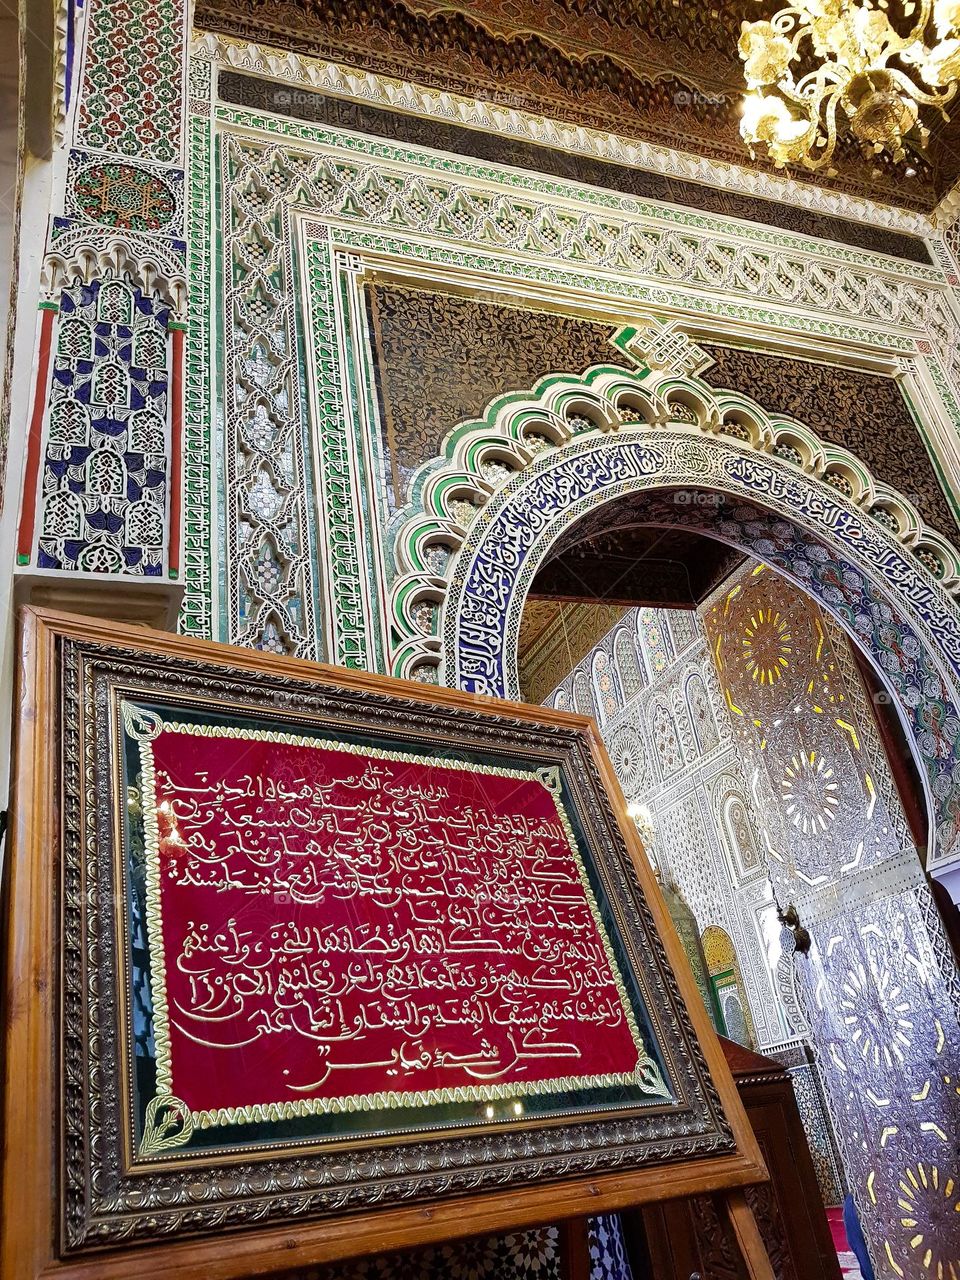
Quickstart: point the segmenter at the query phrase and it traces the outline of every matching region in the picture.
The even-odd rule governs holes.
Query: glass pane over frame
[[[129,1055],[136,1149],[142,1157],[303,1142],[349,1142],[494,1125],[516,1126],[568,1116],[670,1108],[677,1104],[654,1025],[633,971],[567,777],[505,750],[480,751],[291,723],[280,716],[230,714],[140,697],[121,702],[121,752]]]

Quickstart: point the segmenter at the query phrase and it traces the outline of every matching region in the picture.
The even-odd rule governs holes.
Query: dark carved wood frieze
[[[767,169],[766,161],[752,160],[739,134],[739,115],[744,83],[736,46],[744,7],[732,1],[687,0],[681,5],[606,3],[602,0],[549,0],[536,4],[502,0],[437,5],[418,0],[256,0],[200,0],[196,13],[197,26],[249,40],[289,48],[361,68],[541,114],[734,163]],[[799,171],[792,176],[903,207],[929,210],[960,176],[959,125],[935,123],[927,154],[894,164],[841,143],[835,179]]]

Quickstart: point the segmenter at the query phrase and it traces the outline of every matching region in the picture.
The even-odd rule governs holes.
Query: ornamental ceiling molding
[[[314,216],[438,236],[440,240],[511,251],[518,260],[565,260],[582,268],[605,268],[615,275],[659,280],[678,292],[693,288],[698,299],[718,291],[811,311],[853,316],[880,323],[886,333],[895,325],[929,339],[948,364],[957,351],[957,323],[943,269],[879,258],[875,254],[691,211],[594,189],[585,190],[518,172],[505,174],[485,163],[448,159],[435,153],[356,137],[326,126],[312,126],[237,107],[220,107],[217,114],[235,162],[231,181],[242,200],[245,183],[255,183],[260,200],[287,202],[293,197]],[[305,166],[301,152],[312,152],[317,159]],[[261,135],[254,144],[248,131]]]
[[[75,283],[89,284],[92,280],[112,277],[126,279],[149,296],[154,294],[173,309],[175,320],[184,321],[186,312],[187,284],[183,261],[173,249],[148,237],[135,234],[113,235],[100,231],[94,226],[80,226],[58,237],[44,259],[41,275],[41,287],[46,298],[56,302],[62,290]]]
[[[960,216],[960,181],[942,198],[930,215],[931,226],[939,233],[956,222]]]
[[[931,216],[795,181],[788,177],[760,172],[608,132],[574,125],[457,94],[434,90],[374,73],[355,70],[317,58],[211,33],[195,33],[190,56],[223,68],[255,74],[357,102],[451,123],[701,184],[721,190],[803,208],[819,214],[859,221],[927,239],[938,234]]]

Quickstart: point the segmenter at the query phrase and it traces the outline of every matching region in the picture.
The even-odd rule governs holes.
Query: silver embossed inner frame
[[[563,1179],[736,1154],[737,1146],[688,1015],[593,756],[588,731],[578,726],[531,722],[498,712],[496,702],[467,699],[457,709],[420,697],[338,686],[335,671],[303,665],[311,680],[248,670],[224,660],[207,662],[63,636],[58,640],[62,778],[61,1100],[62,1249],[67,1252],[127,1243],[174,1239],[229,1227],[274,1225]],[[455,751],[510,752],[537,768],[558,766],[574,801],[592,860],[614,912],[623,946],[654,1018],[676,1103],[534,1124],[505,1122],[397,1141],[377,1137],[337,1148],[317,1142],[237,1150],[170,1151],[140,1163],[131,1155],[131,1099],[123,1036],[127,973],[119,926],[121,818],[118,709],[123,696],[182,708],[225,710],[281,726],[374,732],[407,748],[423,741]]]

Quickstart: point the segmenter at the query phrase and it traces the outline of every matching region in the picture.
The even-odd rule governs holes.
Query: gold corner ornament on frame
[[[239,1277],[711,1191],[724,1194],[731,1224],[754,1280],[773,1276],[741,1188],[766,1179],[763,1162],[594,724],[578,716],[69,615],[26,609],[20,620],[14,816],[4,870],[6,897],[2,1275],[20,1278]]]

